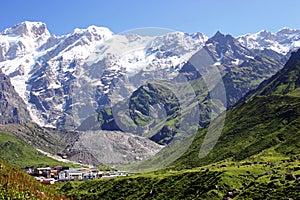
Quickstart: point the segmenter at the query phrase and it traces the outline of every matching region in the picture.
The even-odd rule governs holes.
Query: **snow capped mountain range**
[[[91,26],[86,29],[76,29],[70,34],[59,36],[51,35],[44,23],[26,21],[5,30],[0,34],[0,67],[3,73],[9,77],[16,91],[26,104],[32,120],[43,126],[70,128],[76,128],[80,123],[97,109],[108,105],[115,101],[124,99],[140,86],[144,80],[165,79],[174,78],[184,64],[197,52],[204,47],[210,48],[212,43],[206,35],[201,33],[190,34],[179,32],[173,32],[160,36],[119,35],[113,33],[107,28]],[[287,54],[296,48],[300,47],[300,31],[285,28],[274,34],[267,31],[236,37],[237,41],[245,50],[240,53],[244,60],[253,58],[253,53],[244,53],[254,50],[261,50],[268,49],[283,55]],[[231,64],[240,65],[239,61],[232,52]],[[216,53],[216,64],[221,63],[223,55]]]
[[[272,33],[268,31],[264,30],[259,32],[255,34],[248,34],[241,36],[237,38],[241,44],[251,49],[262,49],[260,50],[267,48],[279,53],[284,54],[286,54],[292,50],[295,50],[300,47],[300,30],[291,29],[287,28],[284,28],[275,33]]]

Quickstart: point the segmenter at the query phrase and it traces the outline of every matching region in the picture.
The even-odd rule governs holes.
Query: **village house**
[[[78,180],[91,180],[103,177],[103,178],[108,177],[112,178],[112,177],[129,175],[127,174],[129,173],[118,171],[112,172],[108,172],[100,171],[99,169],[95,168],[72,168],[61,166],[56,166],[51,168],[49,167],[41,167],[39,168],[29,167],[22,169],[25,171],[30,175],[35,177],[35,179],[43,184],[53,184],[56,182],[60,182]]]

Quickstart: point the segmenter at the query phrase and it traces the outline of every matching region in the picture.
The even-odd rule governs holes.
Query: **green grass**
[[[219,178],[219,172],[206,172],[199,171],[195,172],[180,172],[164,174],[146,174],[137,176],[98,180],[87,182],[75,182],[54,186],[67,195],[79,199],[198,199],[207,196],[206,192],[210,191],[213,186],[212,184],[216,183]]]
[[[273,163],[262,163],[246,161],[241,162],[225,161],[193,169],[177,171],[171,170],[165,170],[137,175],[126,177],[122,177],[111,179],[104,179],[85,182],[70,182],[53,186],[59,191],[68,196],[78,199],[223,199],[227,196],[228,192],[232,192],[234,196],[233,199],[281,199],[283,194],[288,198],[292,198],[296,199],[300,197],[299,182],[292,180],[287,180],[288,173],[300,178],[300,160],[296,159],[288,162],[278,159],[278,161]]]

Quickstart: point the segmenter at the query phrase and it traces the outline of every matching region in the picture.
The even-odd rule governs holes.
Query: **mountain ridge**
[[[232,89],[231,93],[237,92],[238,96],[228,98],[228,104],[233,104],[245,93],[257,85],[259,81],[267,78],[281,68],[283,62],[281,61],[286,55],[273,51],[267,46],[256,49],[248,49],[239,42],[240,38],[224,35],[219,32],[215,36],[219,37],[220,42],[214,37],[209,38],[203,33],[190,34],[179,32],[172,32],[158,37],[150,36],[144,37],[136,35],[115,35],[107,28],[91,26],[86,29],[76,29],[70,34],[59,36],[51,35],[44,24],[39,22],[24,22],[3,31],[0,37],[2,44],[0,67],[5,74],[9,76],[16,91],[26,104],[32,120],[41,125],[66,129],[76,129],[86,118],[95,114],[95,110],[106,108],[118,101],[128,98],[131,93],[140,87],[145,80],[171,80],[179,74],[181,70],[192,56],[199,60],[195,54],[203,48],[208,52],[221,74],[225,75],[225,81]],[[240,76],[247,74],[252,65],[241,65],[245,62],[249,62],[261,53],[275,60],[263,57],[262,61],[255,61],[259,69],[254,71],[263,71],[259,67],[266,68],[269,64],[272,68],[265,74],[260,75],[255,72],[250,80],[241,80]],[[33,38],[30,45],[23,44],[23,39],[29,30],[33,31],[31,36],[36,39],[35,33],[41,33],[41,39],[37,44]],[[284,29],[279,34],[293,34],[290,43],[296,42],[298,31]],[[200,63],[196,70],[202,72],[203,68]],[[12,57],[7,54],[9,48],[12,53]],[[239,72],[240,64],[244,71]],[[6,38],[10,34],[15,34],[10,38]],[[82,107],[82,102],[87,105]],[[17,32],[19,36],[15,37]]]

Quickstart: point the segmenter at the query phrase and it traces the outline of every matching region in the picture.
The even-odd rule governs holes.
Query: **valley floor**
[[[177,171],[178,170],[167,170],[142,174],[128,177],[121,177],[113,179],[97,180],[85,182],[72,182],[64,183],[53,186],[62,193],[70,197],[78,199],[295,199],[300,199],[300,160],[297,156],[292,158],[275,159],[270,162],[264,161],[259,162],[254,160],[250,160],[241,162],[221,162],[203,167]]]

